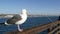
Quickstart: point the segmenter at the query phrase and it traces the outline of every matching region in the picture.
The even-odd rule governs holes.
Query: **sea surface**
[[[51,23],[51,21],[53,22],[54,21],[58,20],[58,16],[49,16],[50,20],[48,19],[48,17],[28,17],[28,18],[24,24],[20,25],[22,29],[22,28],[25,29],[26,28],[34,27],[34,26],[43,25],[48,23]],[[0,25],[0,34],[3,34],[4,32],[11,32],[11,31],[17,30],[17,25],[8,25],[8,26]],[[8,18],[0,18],[0,23],[3,23],[8,20]],[[47,30],[46,31],[44,31],[38,34],[47,34]],[[50,20],[52,20],[50,21]]]

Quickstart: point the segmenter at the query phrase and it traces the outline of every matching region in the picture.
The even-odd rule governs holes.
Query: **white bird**
[[[26,9],[23,9],[21,13],[22,14],[16,15],[15,15],[11,18],[6,21],[5,22],[6,25],[16,24],[18,27],[18,31],[20,31],[20,32],[24,30],[22,29],[21,29],[19,25],[23,24],[27,19],[27,13]]]

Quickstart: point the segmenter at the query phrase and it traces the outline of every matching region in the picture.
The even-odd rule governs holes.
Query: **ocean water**
[[[23,29],[32,27],[45,24],[50,23],[51,23],[51,22],[47,17],[28,17],[28,18],[24,24],[20,25],[22,27],[20,28],[24,28]],[[17,25],[7,25],[9,26],[0,25],[0,34],[3,34],[5,32],[11,32],[12,31],[17,30]],[[56,21],[58,18],[58,16],[52,16],[54,17],[50,16],[49,18],[53,21],[52,22],[54,21]],[[8,18],[0,18],[0,23],[4,23],[7,19],[8,21]],[[44,31],[38,34],[47,34],[47,31],[48,30]]]

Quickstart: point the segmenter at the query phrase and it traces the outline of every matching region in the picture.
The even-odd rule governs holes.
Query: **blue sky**
[[[15,13],[19,14],[21,11],[21,9],[27,9],[28,13],[30,14],[34,14],[47,15],[60,15],[60,0],[0,0],[0,14],[17,14]]]

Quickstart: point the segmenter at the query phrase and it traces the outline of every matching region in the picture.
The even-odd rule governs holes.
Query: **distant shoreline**
[[[51,16],[51,17],[56,15],[28,15],[28,17],[47,17]],[[8,15],[19,15],[17,14],[0,14],[0,18],[3,18]],[[58,14],[58,16],[59,16],[59,15]],[[8,17],[7,16],[7,18],[8,18]]]

